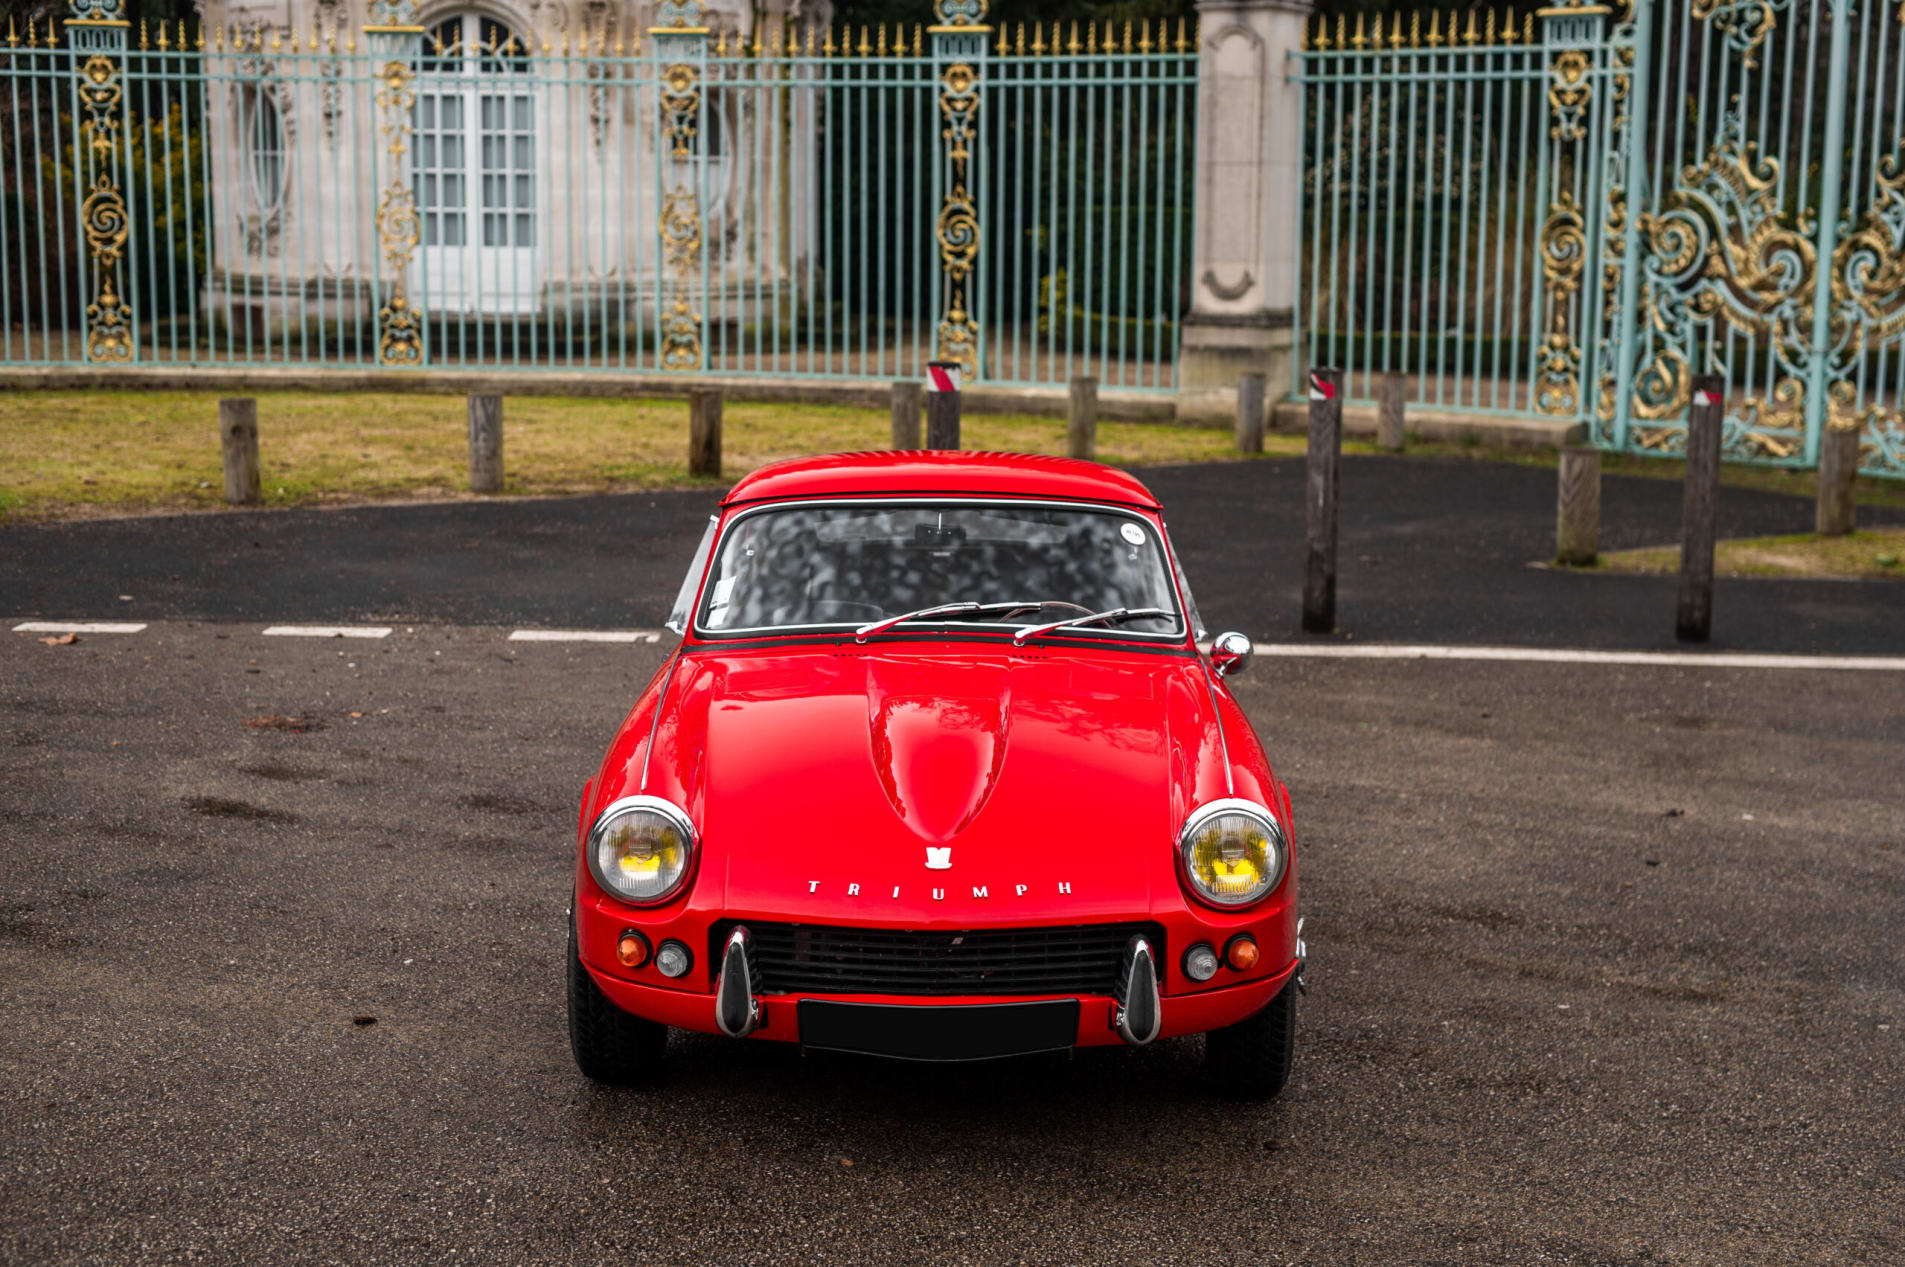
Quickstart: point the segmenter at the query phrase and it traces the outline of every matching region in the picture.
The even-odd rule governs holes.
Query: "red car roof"
[[[866,451],[790,459],[764,466],[741,479],[724,498],[723,506],[752,501],[818,497],[918,493],[1004,495],[1109,502],[1158,509],[1160,504],[1138,479],[1121,470],[1078,459],[996,452],[956,451]]]

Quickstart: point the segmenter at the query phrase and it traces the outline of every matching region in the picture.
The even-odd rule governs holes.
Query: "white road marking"
[[[1266,656],[1360,659],[1406,659],[1631,665],[1681,667],[1848,670],[1905,672],[1905,657],[1855,656],[1823,656],[1778,654],[1619,651],[1491,646],[1450,646],[1395,644],[1291,644],[1254,642],[1255,653]]]
[[[146,623],[130,622],[66,622],[28,621],[14,626],[14,631],[32,633],[67,633],[100,634],[113,633],[130,634],[140,632],[147,628]]]
[[[393,631],[390,627],[292,625],[275,625],[266,628],[261,632],[265,636],[309,637],[328,638],[336,637],[376,639],[386,637]]]
[[[642,643],[655,644],[661,640],[662,630],[564,630],[518,629],[510,634],[508,640],[514,642],[569,642]]]

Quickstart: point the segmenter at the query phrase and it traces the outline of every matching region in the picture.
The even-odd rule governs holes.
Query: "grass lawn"
[[[1804,535],[1725,540],[1716,544],[1715,573],[1732,576],[1790,576],[1858,578],[1905,578],[1905,528],[1884,528],[1827,538]],[[1656,547],[1601,554],[1595,570],[1635,573],[1676,573],[1679,569],[1679,547]]]
[[[0,392],[0,518],[34,519],[214,508],[224,505],[216,392],[143,392]],[[284,392],[257,395],[264,502],[268,507],[389,500],[467,497],[466,405],[462,397],[413,394]],[[546,495],[688,485],[686,399],[613,400],[524,396],[506,400],[504,431],[505,494]],[[765,463],[789,456],[887,446],[891,426],[885,409],[729,402],[724,411],[724,484]],[[1129,466],[1236,459],[1229,431],[1100,421],[1099,460]],[[965,447],[1056,454],[1066,451],[1065,420],[983,414],[964,419]],[[1302,453],[1302,437],[1268,436],[1265,450],[1274,457]]]

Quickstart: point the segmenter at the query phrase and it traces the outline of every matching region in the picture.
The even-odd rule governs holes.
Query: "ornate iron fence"
[[[1309,129],[1305,215],[1297,230],[1306,267],[1295,305],[1311,362],[1348,366],[1350,393],[1372,398],[1376,374],[1402,372],[1418,408],[1545,415],[1581,423],[1599,446],[1664,455],[1683,450],[1691,374],[1720,372],[1732,383],[1725,443],[1732,459],[1813,466],[1825,426],[1862,428],[1862,470],[1905,477],[1905,49],[1899,0],[1552,0],[1547,8],[1321,23],[1300,59]]]
[[[421,27],[412,0],[382,0],[369,26],[328,29],[128,27],[115,0],[85,0],[68,21],[10,31],[1,96],[0,359],[16,365],[181,365],[638,371],[865,379],[919,375],[934,356],[963,361],[978,381],[1040,386],[1092,371],[1107,388],[1173,389],[1189,238],[1196,54],[1184,26],[986,27],[982,0],[939,0],[935,23],[894,29],[709,29],[697,2],[664,3],[649,30],[516,31],[475,12]]]

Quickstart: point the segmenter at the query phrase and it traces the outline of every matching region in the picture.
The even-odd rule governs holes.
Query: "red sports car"
[[[1224,679],[1247,665],[1250,640],[1232,632],[1208,641],[1155,499],[1133,476],[1088,462],[1007,454],[884,452],[795,460],[763,468],[735,485],[708,526],[668,623],[683,639],[636,702],[582,797],[568,966],[570,1034],[577,1065],[593,1079],[622,1084],[649,1074],[663,1055],[668,1027],[915,1060],[975,1060],[1207,1032],[1207,1067],[1231,1093],[1274,1095],[1289,1077],[1303,961],[1289,797]]]

